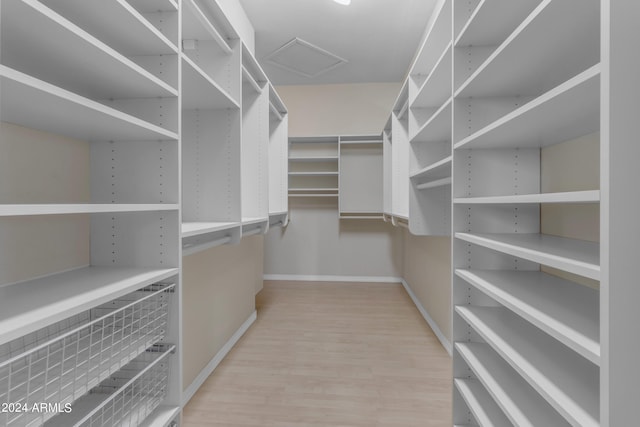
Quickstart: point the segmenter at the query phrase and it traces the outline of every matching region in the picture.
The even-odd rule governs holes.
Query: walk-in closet
[[[0,0],[0,427],[202,427],[206,426],[499,427],[624,427],[636,425],[640,343],[637,277],[640,205],[637,130],[640,111],[639,3],[616,0]]]

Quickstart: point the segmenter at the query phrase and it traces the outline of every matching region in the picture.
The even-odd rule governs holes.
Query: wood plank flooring
[[[248,426],[282,427],[293,426],[414,427],[451,426],[451,360],[400,284],[281,282],[267,282],[257,298],[258,317],[254,324],[183,410],[183,427],[226,426]]]

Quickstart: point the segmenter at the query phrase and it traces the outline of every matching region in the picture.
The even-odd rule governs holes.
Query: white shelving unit
[[[408,225],[411,233],[417,235],[449,235],[451,227],[451,152],[452,78],[453,50],[451,21],[453,0],[447,0],[439,3],[430,22],[425,40],[418,52],[407,79],[409,99],[408,126],[409,141],[408,145],[409,167],[409,206]]]
[[[295,198],[304,197],[338,197],[339,191],[339,136],[322,136],[314,137],[289,137],[288,158],[288,195]]]
[[[242,48],[242,112],[241,191],[242,235],[265,234],[269,226],[269,174],[268,169],[269,161],[270,123],[270,93],[268,80],[262,69],[247,47],[243,43]]]
[[[601,247],[599,243],[541,234],[541,205],[572,205],[579,210],[607,200],[601,188],[576,188],[554,193],[541,192],[541,149],[599,132],[600,128],[602,82],[600,1],[531,1],[517,2],[480,0],[473,2],[453,2],[452,198],[453,262],[452,285],[454,358],[454,384],[464,381],[476,384],[473,403],[467,398],[454,400],[454,424],[482,424],[498,409],[511,425],[561,425],[590,426],[611,425],[602,410],[607,393],[602,369],[607,351],[602,340],[603,308],[602,286],[598,290],[581,284],[580,277],[600,281],[606,277],[601,265]]]
[[[399,226],[408,227],[409,213],[409,184],[408,180],[409,162],[409,84],[406,80],[394,104],[390,120],[390,127],[391,131],[388,135],[386,144],[388,147],[387,152],[390,164],[388,168],[390,175],[390,212],[388,212],[391,222],[395,226]]]
[[[268,164],[269,174],[269,225],[273,226],[277,225],[286,226],[288,222],[288,132],[288,116],[286,107],[271,84],[269,86],[269,160]]]
[[[72,413],[1,413],[1,426],[72,426],[99,425],[178,426],[183,400],[181,331],[182,257],[264,231],[287,220],[287,109],[215,0],[121,0],[95,3],[78,0],[18,0],[1,4],[0,113],[0,157],[4,160],[0,175],[0,402],[72,404]]]
[[[182,72],[182,171],[183,175],[182,194],[182,229],[183,255],[187,255],[222,244],[239,242],[241,237],[241,135],[241,81],[240,72],[242,56],[241,43],[237,34],[226,31],[220,23],[225,18],[220,9],[206,7],[217,4],[198,0],[183,1],[182,14],[181,56]]]
[[[383,175],[383,142],[382,135],[359,135],[355,136],[339,136],[339,218],[344,219],[383,219],[383,193],[382,189]]]
[[[180,291],[180,177],[179,56],[177,47],[178,9],[166,11],[162,26],[140,2],[107,2],[89,5],[85,2],[19,0],[3,4],[0,13],[2,32],[0,131],[0,152],[13,160],[0,171],[0,313],[0,401],[29,403],[72,403],[75,413],[98,411],[99,403],[87,398],[104,379],[123,374],[134,361],[142,372],[155,366],[146,354],[160,343],[179,343]],[[155,423],[153,409],[160,404],[176,417],[181,405],[181,348],[174,349],[163,356],[164,375],[157,378],[156,387],[162,390],[153,402],[141,400],[134,402],[141,420]],[[21,414],[2,414],[0,425],[68,425],[63,414]],[[119,339],[109,339],[97,329],[117,331]],[[112,384],[116,394],[125,393],[124,384]],[[115,322],[125,311],[131,324]],[[107,314],[106,307],[121,307],[121,312]]]

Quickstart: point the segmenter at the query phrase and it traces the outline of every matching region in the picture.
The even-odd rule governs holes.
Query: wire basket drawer
[[[0,346],[0,402],[10,402],[16,410],[0,413],[0,425],[13,426],[38,426],[56,414],[59,409],[73,402],[156,343],[164,339],[168,321],[169,299],[175,284],[157,284],[144,288]],[[59,405],[53,409],[40,407],[44,404]]]
[[[170,370],[167,358],[176,348],[172,345],[156,345],[151,348],[94,388],[87,394],[74,403],[69,413],[61,414],[49,420],[44,426],[49,427],[111,427],[115,426],[130,427],[135,427],[141,424],[165,399]]]

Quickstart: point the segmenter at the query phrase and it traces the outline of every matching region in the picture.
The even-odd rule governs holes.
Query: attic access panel
[[[348,62],[348,61],[340,57],[310,43],[296,37],[264,58],[269,63],[286,70],[308,78],[314,78],[335,68]]]

